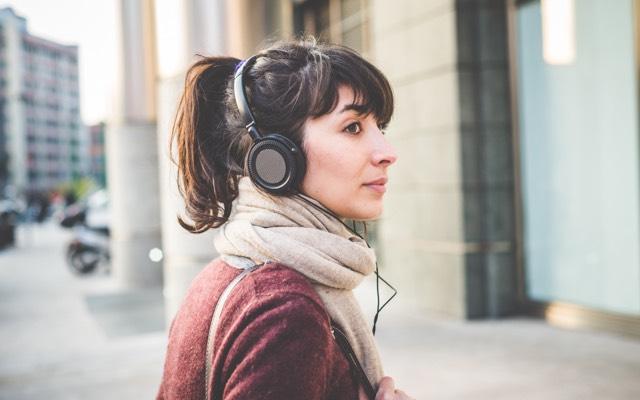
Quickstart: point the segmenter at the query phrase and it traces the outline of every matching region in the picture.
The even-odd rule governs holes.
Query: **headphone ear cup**
[[[287,138],[278,134],[269,134],[254,143],[249,150],[247,157],[247,164],[250,178],[256,186],[271,194],[280,195],[293,194],[297,191],[306,171],[306,163],[304,155],[297,145]]]

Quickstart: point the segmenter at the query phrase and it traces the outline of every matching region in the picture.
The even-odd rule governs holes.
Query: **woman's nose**
[[[397,153],[395,149],[389,142],[381,131],[377,137],[379,138],[376,142],[375,150],[373,153],[373,161],[375,165],[384,164],[388,166],[396,162],[397,158]]]

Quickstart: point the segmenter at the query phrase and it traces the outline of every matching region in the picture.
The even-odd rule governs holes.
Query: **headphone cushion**
[[[296,192],[306,170],[306,165],[304,156],[296,144],[289,139],[279,134],[270,134],[265,136],[253,144],[248,153],[247,160],[249,175],[254,184],[260,188],[274,194],[288,194]]]

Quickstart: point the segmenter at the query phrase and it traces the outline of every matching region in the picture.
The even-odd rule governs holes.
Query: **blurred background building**
[[[423,1],[345,0],[196,1],[155,3],[157,41],[159,81],[158,135],[163,152],[184,74],[196,54],[230,54],[244,59],[271,40],[304,33],[353,47],[379,66],[390,79],[398,102],[388,136],[398,150],[400,160],[391,172],[384,216],[378,221],[375,238],[385,275],[400,288],[400,301],[425,312],[465,319],[502,317],[517,314],[535,314],[561,326],[590,326],[630,334],[640,334],[640,265],[638,261],[638,184],[637,101],[638,5],[636,1],[560,0],[433,0]],[[180,232],[174,216],[180,210],[169,166],[162,166],[164,275],[170,317],[191,277],[214,255],[209,233],[197,239]],[[177,40],[165,41],[167,26]]]
[[[13,193],[30,194],[47,192],[82,176],[86,171],[82,161],[80,108],[78,70],[78,46],[60,44],[29,34],[26,19],[15,14],[11,8],[3,8],[0,13],[0,189],[3,193],[8,185]]]

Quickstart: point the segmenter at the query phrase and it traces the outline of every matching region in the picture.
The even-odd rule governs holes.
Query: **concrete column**
[[[178,1],[180,0],[156,2],[156,25],[163,28],[157,30],[157,41],[159,60],[159,72],[157,84],[158,96],[158,113],[157,148],[160,155],[159,161],[160,171],[160,191],[162,210],[162,223],[164,262],[164,290],[167,325],[171,322],[193,278],[209,262],[217,256],[213,243],[214,229],[198,235],[188,233],[177,223],[177,215],[184,215],[184,203],[178,192],[176,166],[171,163],[169,155],[169,139],[179,99],[183,89],[186,71],[196,58],[196,53],[207,56],[227,54],[227,38],[225,34],[227,23],[227,1],[221,0],[210,1],[198,0]]]
[[[400,302],[433,313],[462,318],[506,315],[514,308],[515,280],[512,174],[506,53],[504,1],[446,0],[403,0],[396,2],[373,0],[371,4],[373,58],[390,79],[396,95],[396,111],[387,136],[398,149],[399,161],[390,170],[390,190],[386,198],[385,212],[380,221],[379,241],[383,251],[382,266],[391,281],[397,284]]]
[[[184,204],[176,185],[177,171],[169,156],[169,139],[179,99],[183,89],[186,71],[196,59],[196,54],[207,56],[229,55],[241,58],[253,53],[256,47],[265,37],[268,23],[264,20],[264,7],[275,7],[280,16],[274,20],[282,26],[272,28],[288,33],[292,31],[291,10],[292,6],[289,0],[270,0],[266,5],[260,0],[165,0],[156,2],[157,43],[159,59],[159,71],[157,84],[158,96],[158,139],[162,217],[162,226],[164,261],[164,292],[167,324],[171,322],[192,280],[203,267],[218,255],[213,245],[216,229],[198,235],[190,234],[177,223],[177,215],[184,215]]]
[[[156,64],[154,33],[153,4],[151,0],[121,0],[121,73],[118,88],[117,105],[106,135],[108,182],[112,214],[112,242],[111,246],[113,275],[122,287],[152,287],[162,285],[162,265],[149,260],[149,250],[160,246],[161,239],[160,222],[156,125],[156,96],[155,92]]]

